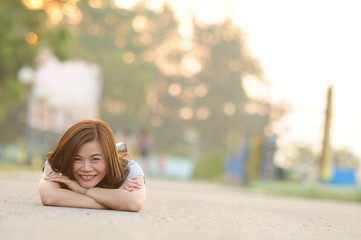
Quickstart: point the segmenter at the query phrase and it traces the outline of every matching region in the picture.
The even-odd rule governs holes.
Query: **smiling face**
[[[93,141],[85,143],[81,146],[75,156],[73,163],[73,173],[75,178],[82,187],[87,188],[93,187],[100,183],[104,178],[106,174],[107,168],[106,163],[102,149],[98,141]]]

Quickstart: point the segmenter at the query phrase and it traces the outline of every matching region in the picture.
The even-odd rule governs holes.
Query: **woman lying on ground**
[[[108,209],[139,212],[145,200],[146,194],[145,182],[143,170],[136,162],[127,160],[128,154],[126,153],[122,154],[118,153],[113,133],[110,127],[104,122],[100,120],[83,120],[73,125],[67,130],[53,150],[47,154],[47,161],[44,166],[43,171],[43,175],[39,184],[39,191],[41,200],[44,205],[101,209]]]

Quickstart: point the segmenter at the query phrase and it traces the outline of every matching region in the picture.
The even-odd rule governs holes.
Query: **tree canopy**
[[[109,123],[115,131],[124,130],[135,132],[145,128],[150,130],[156,138],[158,151],[177,151],[183,148],[182,142],[197,141],[204,152],[248,136],[263,134],[265,127],[269,124],[270,114],[267,103],[258,102],[258,107],[264,110],[257,113],[247,111],[245,106],[254,100],[248,97],[242,84],[245,75],[254,75],[262,79],[262,70],[257,60],[249,55],[241,31],[228,20],[223,23],[208,25],[201,25],[194,22],[194,34],[192,38],[182,38],[177,30],[177,23],[171,9],[165,6],[162,12],[155,12],[146,8],[145,4],[141,3],[131,10],[114,7],[109,1],[100,1],[97,7],[93,1],[77,1],[75,12],[79,17],[49,25],[49,13],[45,8],[37,10],[29,10],[19,1],[4,0],[0,4],[0,22],[3,33],[0,38],[0,76],[1,94],[0,111],[4,121],[13,121],[12,117],[18,115],[17,111],[10,114],[9,108],[12,104],[19,103],[24,95],[24,89],[16,78],[17,73],[24,64],[35,64],[36,57],[40,50],[46,47],[52,49],[59,59],[80,58],[97,64],[101,67],[104,83],[100,117]],[[68,1],[52,1],[65,5]]]
[[[24,110],[25,99],[27,90],[25,85],[20,82],[17,76],[21,67],[27,65],[36,66],[36,58],[40,50],[46,48],[51,48],[59,59],[66,59],[68,55],[65,47],[69,36],[67,27],[63,24],[59,24],[57,27],[49,28],[46,24],[48,17],[44,10],[34,10],[30,11],[21,1],[5,0],[0,2],[0,27],[1,31],[0,40],[0,130],[2,133],[1,142],[13,141],[21,132],[25,115],[21,114]]]

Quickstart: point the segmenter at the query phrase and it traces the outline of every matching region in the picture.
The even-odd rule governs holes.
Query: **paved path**
[[[354,203],[268,196],[248,192],[242,188],[195,182],[182,182],[151,179],[147,180],[147,199],[146,204],[140,213],[56,207],[41,206],[37,191],[37,185],[40,173],[0,173],[0,238],[5,240],[42,239],[50,240],[93,239],[193,239],[255,239],[259,240],[286,239],[309,239],[326,240],[361,239],[361,204]]]

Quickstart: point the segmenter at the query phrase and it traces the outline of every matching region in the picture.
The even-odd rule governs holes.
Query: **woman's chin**
[[[91,183],[85,182],[87,183],[80,183],[80,186],[84,188],[91,188],[96,186],[98,184],[96,183]]]
[[[89,178],[87,179],[83,179],[83,178],[78,176],[77,178],[77,176],[75,177],[81,187],[86,188],[90,188],[94,187],[100,182],[98,177],[96,175],[94,178],[90,179]]]
[[[99,183],[96,181],[87,181],[85,182],[80,180],[80,181],[78,180],[79,185],[84,188],[90,188],[94,187]]]

